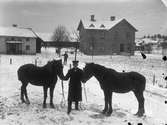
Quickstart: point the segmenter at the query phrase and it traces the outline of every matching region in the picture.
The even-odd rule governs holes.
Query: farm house
[[[86,21],[82,20],[81,19],[77,29],[79,31],[80,39],[80,50],[84,53],[90,55],[92,54],[97,55],[106,55],[119,54],[123,54],[134,55],[135,39],[135,32],[137,32],[137,29],[130,24],[126,19],[119,19],[117,20],[115,16],[111,16],[110,19],[111,20],[104,21],[96,20],[94,15],[91,15],[91,19]]]

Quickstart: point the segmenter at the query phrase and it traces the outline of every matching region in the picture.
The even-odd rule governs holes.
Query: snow
[[[167,100],[167,89],[165,88],[166,82],[163,78],[167,74],[165,69],[167,64],[161,60],[161,55],[147,55],[147,59],[144,61],[138,53],[131,57],[119,56],[97,56],[93,57],[84,55],[79,53],[76,58],[80,61],[78,67],[83,68],[86,62],[94,62],[103,65],[107,67],[113,68],[118,71],[123,71],[121,70],[130,71],[136,71],[141,73],[146,76],[147,82],[146,91],[144,92],[145,102],[145,108],[146,112],[144,116],[140,118],[133,115],[137,112],[138,104],[136,99],[132,92],[124,94],[113,93],[113,114],[109,117],[104,116],[100,113],[104,106],[104,100],[103,93],[101,89],[97,80],[93,77],[85,84],[87,97],[87,101],[86,102],[84,91],[83,92],[83,100],[80,104],[80,111],[72,110],[71,114],[67,116],[67,102],[62,99],[61,81],[59,79],[56,85],[54,93],[54,99],[55,109],[51,109],[49,106],[49,95],[47,99],[48,104],[46,109],[42,109],[43,95],[43,91],[42,87],[34,86],[29,84],[27,89],[31,104],[30,105],[22,104],[20,100],[20,89],[21,83],[17,79],[17,69],[22,65],[28,63],[35,63],[35,59],[37,59],[39,67],[47,63],[47,61],[57,57],[55,54],[55,48],[49,48],[45,49],[42,49],[42,54],[32,55],[24,55],[20,56],[10,55],[1,55],[0,58],[0,124],[3,125],[56,125],[54,124],[63,125],[106,125],[127,125],[129,122],[134,125],[141,123],[144,125],[163,125],[167,124],[167,104],[165,104],[165,100]],[[69,55],[68,65],[64,67],[64,71],[65,75],[68,70],[72,60],[74,59],[74,55]],[[68,81],[64,81],[65,98],[67,98],[68,88]],[[152,84],[153,79],[153,75],[155,75],[155,85]],[[10,59],[12,59],[12,64],[10,64]],[[166,74],[163,77],[162,73]]]

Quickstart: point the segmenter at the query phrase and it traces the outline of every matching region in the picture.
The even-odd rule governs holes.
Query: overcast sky
[[[139,2],[146,1],[146,0],[0,0],[0,2],[9,2],[18,1],[22,1],[33,2],[31,1],[35,2],[33,1],[38,2],[52,2],[63,3],[72,2],[77,3],[75,2],[80,3],[92,3],[97,2],[95,3],[100,2],[131,2],[136,1],[134,2],[138,1]],[[165,4],[167,5],[167,0],[159,0],[161,1]],[[152,0],[148,0],[147,1],[151,1]]]
[[[167,33],[167,9],[164,4],[167,0],[109,0],[0,0],[0,26],[10,26],[13,24],[17,24],[23,27],[31,27],[37,32],[52,33],[56,26],[61,25],[66,26],[68,30],[72,30],[77,29],[78,24],[80,19],[90,19],[90,14],[95,14],[95,18],[98,20],[109,20],[109,17],[114,15],[117,18],[125,18],[136,27],[140,31],[136,34],[139,36],[146,34],[165,32]]]

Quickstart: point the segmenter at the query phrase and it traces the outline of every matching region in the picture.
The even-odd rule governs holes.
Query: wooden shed
[[[7,54],[36,54],[36,52],[40,52],[40,46],[41,45],[37,46],[37,42],[40,41],[36,38],[38,38],[30,29],[26,28],[20,28],[16,26],[14,27],[0,27],[0,53]]]

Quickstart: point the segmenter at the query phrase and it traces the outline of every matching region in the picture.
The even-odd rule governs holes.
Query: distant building
[[[58,42],[53,40],[52,38],[53,34],[43,33],[38,33],[38,35],[43,41],[42,46],[47,47],[54,47],[69,48],[77,48],[75,47],[79,48],[79,42],[76,41],[74,37],[75,36],[70,36],[71,39],[68,41],[60,41]]]
[[[91,55],[91,54],[98,55],[103,55],[122,54],[128,54],[132,55],[134,54],[135,46],[135,32],[137,31],[126,19],[122,19],[116,20],[115,16],[111,16],[109,21],[99,21],[95,19],[94,15],[91,15],[91,19],[86,21],[80,20],[77,30],[79,31],[80,41],[80,51],[86,54]]]
[[[155,40],[151,38],[138,38],[135,40],[136,46],[136,51],[142,51],[146,53],[157,54],[162,54],[163,53],[163,49],[162,45],[161,45],[163,41],[156,39],[158,40]]]
[[[33,54],[40,53],[41,45],[41,39],[38,37],[36,35],[32,30],[33,29],[21,28],[17,27],[17,25],[13,25],[13,27],[0,27],[0,53],[3,54]]]

